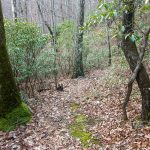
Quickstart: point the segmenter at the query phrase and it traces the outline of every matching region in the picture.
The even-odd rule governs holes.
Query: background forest
[[[4,14],[8,20],[5,21],[7,44],[8,48],[11,58],[12,65],[18,83],[27,82],[26,85],[31,87],[24,87],[28,96],[33,95],[34,89],[37,83],[34,82],[43,82],[45,77],[51,78],[55,76],[55,70],[57,70],[59,76],[65,76],[71,75],[72,70],[73,66],[73,51],[75,43],[76,22],[77,18],[78,10],[78,3],[73,1],[59,2],[54,1],[54,6],[50,6],[53,4],[49,1],[16,1],[15,4],[6,1],[2,2],[4,9]],[[101,30],[97,27],[94,31],[87,31],[84,36],[84,44],[83,59],[84,67],[87,71],[92,68],[102,68],[107,65],[107,60],[108,52],[106,28],[104,26]],[[58,50],[57,54],[50,43],[52,36],[49,32],[47,24],[56,30],[57,38],[57,42],[56,46]],[[86,16],[93,12],[99,2],[87,1],[85,7]],[[15,18],[15,14],[12,10],[16,11],[16,14],[20,21],[14,22],[9,20],[13,18],[13,13]],[[55,14],[51,13],[53,10]],[[56,58],[57,60],[56,65],[55,62]],[[102,45],[101,51],[99,50]],[[70,16],[70,11],[72,12]],[[27,21],[31,23],[25,22]]]
[[[150,40],[150,4],[149,0],[64,0],[1,0],[2,14],[5,18],[0,20],[0,27],[4,27],[5,32],[1,31],[0,50],[4,51],[3,46],[8,53],[11,66],[8,67],[12,68],[12,73],[4,70],[1,66],[3,63],[5,54],[0,56],[0,71],[3,75],[7,73],[13,75],[6,77],[0,75],[0,85],[7,85],[7,90],[0,90],[0,130],[4,131],[0,133],[0,149],[16,149],[20,150],[29,149],[37,149],[42,150],[47,149],[84,150],[113,149],[133,149],[146,150],[150,148],[150,129],[149,125],[150,117]],[[14,77],[13,84],[6,84],[9,79]],[[9,100],[15,97],[11,104]],[[6,39],[6,44],[2,39]],[[3,78],[7,79],[2,82]],[[9,96],[5,96],[7,92]]]

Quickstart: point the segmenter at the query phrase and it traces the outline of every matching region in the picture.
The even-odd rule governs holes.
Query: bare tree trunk
[[[125,38],[127,34],[128,34],[132,35],[134,31],[134,14],[135,10],[134,5],[134,0],[130,1],[126,1],[124,0],[124,5],[128,6],[127,9],[129,9],[125,12],[124,10],[123,17],[123,25],[125,28],[122,41],[122,48],[127,61],[129,65],[131,70],[132,70],[133,74],[136,73],[135,76],[135,78],[137,82],[141,93],[142,99],[142,115],[141,113],[142,119],[143,121],[147,121],[150,120],[150,82],[149,77],[144,66],[141,62],[139,67],[136,67],[139,65],[138,63],[140,59],[140,56],[137,50],[137,46],[136,46],[135,42],[131,41],[130,37]],[[126,99],[123,106],[124,114],[126,113],[125,107],[126,107],[128,100],[129,102],[130,95],[132,91],[132,84],[128,84],[128,91]],[[124,119],[127,119],[127,117],[125,114]],[[135,70],[138,69],[137,71]]]
[[[58,84],[57,81],[58,83],[57,78],[58,74],[57,65],[57,42],[56,27],[56,18],[55,9],[55,5],[54,0],[51,0],[51,4],[52,16],[51,20],[52,24],[53,32],[52,45],[54,49],[55,54],[54,63],[54,74],[55,86],[56,90],[58,88]]]
[[[27,22],[28,20],[28,0],[24,0],[24,17]]]
[[[48,29],[50,34],[52,37],[52,41],[51,43],[55,53],[54,64],[54,69],[53,74],[54,72],[55,87],[57,90],[57,83],[58,85],[57,81],[58,83],[57,78],[58,73],[57,66],[57,42],[56,27],[56,20],[55,11],[54,0],[51,0],[51,5],[52,15],[51,20],[52,24],[52,28],[47,22],[47,21],[44,20],[44,17],[39,3],[38,0],[36,1],[37,3],[38,9],[41,16],[43,22]]]
[[[78,23],[77,28],[76,43],[74,55],[74,61],[73,74],[72,78],[78,78],[80,76],[84,76],[83,61],[82,57],[83,45],[83,31],[79,30],[81,29],[82,26],[83,28],[84,22],[85,4],[85,0],[80,0],[79,3],[80,1],[79,6],[79,10]]]
[[[17,1],[18,14],[18,18],[23,18],[24,14],[22,13],[24,12],[22,2],[21,0]]]
[[[18,15],[17,12],[17,1],[15,0],[11,0],[11,3],[13,16],[14,21],[17,22]]]
[[[108,57],[109,61],[108,59],[108,66],[111,66],[112,62],[112,55],[110,42],[110,38],[109,27],[109,23],[107,21],[107,28],[106,26],[107,30],[107,40],[109,52]]]
[[[62,0],[61,1],[60,5],[60,9],[62,16],[62,21],[66,20],[65,19],[64,15],[63,4]]]
[[[19,93],[17,89],[17,88],[13,75],[11,65],[9,59],[9,58],[6,47],[5,29],[4,28],[3,16],[1,4],[1,0],[0,3],[0,117],[4,116],[6,114],[11,111],[15,108],[21,104],[21,101]]]
[[[67,8],[67,17],[70,21],[71,18],[72,12],[71,4],[72,6],[71,1],[72,0],[66,0],[68,1],[67,5],[68,3]]]

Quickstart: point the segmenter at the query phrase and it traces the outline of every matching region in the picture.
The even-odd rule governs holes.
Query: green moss
[[[87,121],[88,120],[86,116],[81,114],[77,115],[75,118],[75,122],[78,123],[85,124]]]
[[[19,107],[16,108],[11,112],[5,115],[5,117],[1,118],[0,119],[0,129],[1,131],[5,131],[6,132],[11,131],[18,127],[18,126],[26,123],[30,121],[31,119],[31,113],[28,108],[23,102]]]
[[[86,147],[88,147],[92,138],[92,134],[88,132],[85,131],[85,126],[81,123],[75,123],[71,125],[70,128],[71,135],[75,138],[76,138],[80,139],[81,143]]]
[[[80,108],[80,104],[76,103],[71,103],[71,109],[74,113],[76,111]]]
[[[101,143],[100,139],[93,138],[91,141],[91,143],[95,144],[96,145],[101,145]]]
[[[75,120],[73,124],[71,125],[70,126],[70,131],[71,135],[75,138],[80,139],[81,143],[86,147],[89,147],[91,143],[92,144],[99,144],[100,142],[101,141],[97,139],[92,137],[92,133],[87,131],[86,128],[88,120],[88,119],[85,115],[81,114],[78,114],[75,118]]]
[[[90,144],[90,142],[92,138],[91,133],[90,133],[83,131],[76,131],[73,133],[72,134],[75,138],[79,138],[82,144],[86,147],[88,147]]]

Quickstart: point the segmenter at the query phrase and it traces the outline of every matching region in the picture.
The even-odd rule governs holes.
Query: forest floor
[[[63,92],[51,91],[49,90],[41,92],[38,96],[38,100],[30,105],[34,113],[32,122],[26,125],[27,126],[22,126],[15,131],[7,133],[0,132],[0,150],[150,150],[150,126],[144,126],[141,124],[140,117],[141,106],[138,94],[135,91],[132,95],[132,101],[129,103],[128,110],[129,121],[125,122],[122,120],[122,113],[121,104],[123,101],[125,94],[125,84],[120,85],[118,80],[115,86],[111,86],[105,81],[105,77],[110,73],[107,69],[105,70],[94,70],[87,74],[85,78],[71,79],[66,79],[61,82],[66,86]],[[135,87],[136,90],[136,84]]]

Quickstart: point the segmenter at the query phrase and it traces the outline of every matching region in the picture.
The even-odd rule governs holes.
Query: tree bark
[[[111,49],[110,38],[109,27],[109,23],[107,21],[107,28],[106,26],[107,32],[107,42],[109,51],[108,56],[108,60],[109,58],[108,62],[108,66],[111,66],[112,62],[112,54]]]
[[[19,93],[16,86],[15,79],[14,80],[13,75],[11,65],[9,59],[9,58],[6,47],[6,43],[5,32],[3,18],[1,3],[1,0],[0,3],[0,117],[5,116],[5,114],[6,114],[21,104],[21,101]]]
[[[57,46],[57,36],[56,23],[55,4],[54,0],[51,0],[51,6],[52,14],[51,19],[53,31],[52,44],[55,54],[54,61],[54,66],[53,75],[54,73],[55,87],[57,91],[58,85],[58,76],[57,61],[57,55],[58,51]]]
[[[77,28],[76,43],[74,55],[74,61],[73,74],[72,78],[78,78],[80,76],[84,76],[83,61],[82,57],[83,45],[83,31],[79,30],[81,29],[82,26],[83,28],[84,22],[85,4],[85,0],[80,0],[79,6],[79,10],[78,23]]]
[[[24,17],[27,22],[28,22],[28,0],[24,0],[23,3],[24,1]]]
[[[124,0],[124,7],[126,4],[128,10],[124,11],[123,14],[123,25],[125,28],[125,30],[123,34],[122,45],[122,47],[124,54],[132,72],[134,72],[136,68],[139,58],[139,54],[137,48],[136,43],[131,40],[130,37],[134,32],[134,0],[128,1]],[[141,93],[142,99],[142,111],[141,116],[143,121],[149,121],[150,119],[150,82],[149,77],[143,64],[141,62],[140,68],[137,74],[136,79],[137,83]],[[125,38],[127,34],[131,35],[129,36],[126,38]],[[132,87],[130,89],[132,92]]]
[[[17,11],[17,1],[15,0],[11,0],[12,5],[11,3],[12,7],[13,18],[16,23],[17,21],[18,16]]]

